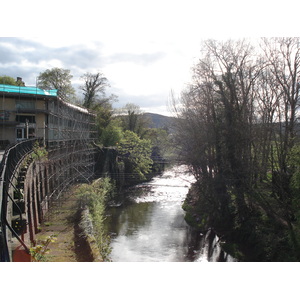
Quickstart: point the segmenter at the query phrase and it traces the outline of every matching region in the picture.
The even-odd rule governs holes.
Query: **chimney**
[[[23,82],[21,77],[17,77],[17,81],[16,82],[18,86],[25,86],[25,83]]]

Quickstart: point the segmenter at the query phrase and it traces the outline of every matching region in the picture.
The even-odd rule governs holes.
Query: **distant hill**
[[[144,113],[143,115],[149,119],[150,123],[150,128],[165,128],[165,129],[170,127],[173,120],[174,122],[175,118],[153,113]]]

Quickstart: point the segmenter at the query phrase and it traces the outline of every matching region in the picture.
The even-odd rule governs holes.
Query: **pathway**
[[[78,200],[69,194],[64,196],[65,200],[60,207],[54,208],[45,216],[45,220],[41,227],[41,232],[37,234],[36,239],[41,241],[46,240],[50,236],[54,236],[56,240],[50,243],[48,248],[50,251],[46,256],[46,261],[53,262],[68,262],[87,261],[91,261],[83,243],[78,233],[79,214],[78,213]]]

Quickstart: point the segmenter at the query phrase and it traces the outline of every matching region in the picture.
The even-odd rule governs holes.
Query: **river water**
[[[215,236],[213,232],[209,232],[205,235],[195,231],[184,221],[184,213],[182,205],[191,184],[195,179],[187,170],[186,166],[176,166],[167,170],[162,174],[153,178],[150,182],[137,185],[131,188],[125,193],[119,197],[112,207],[108,211],[106,220],[106,224],[111,237],[111,244],[112,251],[110,257],[113,262],[183,262],[196,261],[200,262],[209,261],[232,261],[233,259],[222,251],[219,245],[217,236]]]

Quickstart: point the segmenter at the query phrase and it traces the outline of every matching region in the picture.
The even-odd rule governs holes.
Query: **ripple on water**
[[[209,261],[210,254],[214,260],[217,257],[219,249],[217,245],[213,253],[204,236],[202,237],[195,235],[184,219],[184,212],[182,208],[182,204],[185,198],[189,188],[194,179],[192,175],[188,173],[186,166],[175,167],[154,178],[150,182],[138,185],[131,189],[131,193],[126,205],[119,207],[112,208],[109,219],[110,220],[111,242],[112,251],[111,256],[112,261],[130,261],[134,262],[151,261]]]

